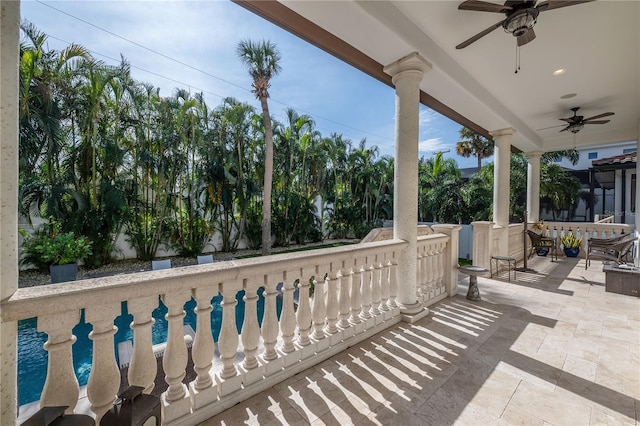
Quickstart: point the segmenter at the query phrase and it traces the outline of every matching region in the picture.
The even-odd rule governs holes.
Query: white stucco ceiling
[[[521,69],[515,74],[516,39],[499,28],[464,49],[456,50],[456,45],[504,18],[503,14],[458,10],[459,1],[330,1],[294,0],[281,3],[347,42],[384,66],[414,51],[419,53],[433,65],[433,70],[426,74],[421,89],[489,131],[509,127],[516,129],[513,145],[524,151],[548,150],[637,140],[640,126],[640,1],[603,0],[541,12],[534,28],[537,38],[520,49]],[[560,132],[561,118],[571,117],[571,107],[581,107],[579,114],[588,117],[610,111],[615,113],[606,125],[586,125],[579,133]],[[567,69],[563,75],[553,77],[552,72],[560,68]],[[572,99],[560,99],[564,94],[577,93]]]

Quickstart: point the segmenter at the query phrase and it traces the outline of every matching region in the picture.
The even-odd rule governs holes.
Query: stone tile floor
[[[602,262],[595,262],[585,271],[583,259],[560,258],[558,262],[550,262],[548,258],[534,258],[528,264],[536,273],[521,273],[509,284],[506,272],[494,279],[479,278],[482,302],[469,302],[465,297],[469,278],[461,276],[459,295],[434,305],[429,316],[413,324],[401,323],[256,396],[206,421],[202,425],[445,425],[449,424],[488,425],[516,424],[535,425],[638,425],[640,416],[640,298],[604,292]]]

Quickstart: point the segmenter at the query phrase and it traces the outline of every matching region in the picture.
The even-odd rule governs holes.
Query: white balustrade
[[[143,387],[146,394],[153,390],[157,370],[152,341],[153,310],[158,307],[159,296],[167,307],[167,340],[162,361],[168,388],[162,395],[163,424],[185,423],[184,416],[193,416],[194,424],[222,410],[239,397],[238,390],[243,389],[242,397],[248,397],[264,389],[262,380],[281,380],[322,361],[332,354],[353,344],[350,339],[362,340],[399,321],[401,315],[396,303],[397,287],[397,258],[407,244],[399,240],[387,240],[337,248],[202,265],[192,271],[186,268],[131,274],[78,282],[68,286],[20,289],[10,300],[2,302],[3,319],[7,321],[38,317],[38,330],[49,334],[45,348],[49,353],[48,372],[41,400],[42,405],[67,405],[71,414],[77,405],[79,389],[73,368],[71,347],[75,339],[71,330],[79,322],[81,309],[85,309],[87,321],[94,325],[90,336],[94,346],[92,368],[87,390],[93,413],[98,420],[111,406],[120,385],[113,341],[116,330],[114,319],[120,312],[120,302],[126,300],[128,312],[132,315],[133,347],[128,373],[129,384]],[[444,274],[443,261],[448,237],[441,233],[418,237],[429,241],[418,245],[422,255],[420,281],[442,287]],[[196,332],[191,352],[195,379],[184,385],[189,353],[183,331],[184,305],[191,297],[195,300]],[[218,341],[214,342],[211,326],[212,298],[222,293],[222,321]],[[237,294],[244,289],[244,315],[241,334],[236,323]],[[264,313],[260,327],[257,312],[260,288],[264,286]],[[277,312],[278,282],[282,282],[282,312]],[[95,288],[100,290],[100,297],[86,298]],[[310,277],[313,277],[314,294],[310,296]],[[297,309],[294,304],[294,292],[298,292]]]
[[[374,260],[372,275],[371,300],[371,315],[375,317],[380,314],[381,288],[381,273],[382,267],[377,255]]]
[[[385,253],[382,260],[380,265],[381,267],[380,300],[380,311],[384,313],[390,310],[389,304],[390,282],[390,275],[391,265],[390,265],[388,253]]]
[[[130,326],[133,331],[133,350],[132,357],[128,372],[128,381],[131,386],[140,386],[144,388],[143,392],[149,394],[153,389],[155,385],[154,381],[157,374],[157,365],[152,346],[152,327],[155,321],[152,316],[152,311],[158,306],[159,302],[158,295],[132,299],[128,301],[128,310],[133,316],[133,321]]]
[[[296,281],[300,279],[300,270],[286,271],[283,277],[283,284],[282,291],[283,295],[282,310],[280,321],[280,330],[283,342],[281,348],[282,352],[286,354],[293,352],[295,349],[293,342],[296,326],[296,319],[293,294],[295,290],[294,285]]]
[[[362,309],[362,287],[363,271],[356,259],[356,263],[354,267],[350,272],[352,280],[351,289],[351,311],[350,322],[353,324],[359,324],[361,321],[360,317],[360,313]]]
[[[339,307],[338,302],[338,273],[339,271],[334,264],[332,264],[328,273],[326,292],[326,326],[325,331],[329,334],[334,334],[338,332],[338,327],[337,329]]]
[[[362,294],[362,306],[360,314],[361,318],[367,320],[372,317],[370,312],[371,304],[371,283],[372,277],[370,264],[370,260],[368,257],[365,264],[362,268],[363,273],[362,278],[362,284],[361,288]]]
[[[325,285],[326,287],[325,271],[329,267],[317,267],[313,282],[314,284],[314,291],[312,309],[313,329],[312,338],[316,340],[320,340],[325,338],[324,327],[325,326],[326,314]]]
[[[339,304],[339,327],[346,329],[349,325],[349,320],[351,309],[351,301],[350,297],[351,293],[351,284],[353,275],[352,270],[343,260],[342,263],[342,268],[340,272],[340,281]]]
[[[85,309],[86,322],[93,324],[93,329],[88,336],[93,342],[92,368],[87,385],[87,395],[90,402],[92,411],[96,414],[96,418],[98,422],[102,417],[112,406],[120,386],[120,373],[113,350],[114,344],[114,336],[117,331],[114,320],[121,312],[121,303],[113,303],[99,306],[90,306]]]
[[[264,315],[261,332],[265,349],[263,355],[263,359],[266,361],[271,361],[277,358],[276,344],[279,331],[279,326],[277,316],[276,300],[277,292],[276,287],[278,282],[276,277],[265,275],[265,289],[264,293],[265,299]]]
[[[309,280],[313,273],[310,268],[303,269],[302,278],[298,284],[299,294],[299,302],[296,316],[298,327],[298,342],[302,347],[306,347],[310,345],[310,339],[309,339],[312,321],[310,291],[311,284]],[[316,271],[314,267],[312,271]]]
[[[40,406],[68,406],[67,414],[73,413],[78,400],[79,386],[73,369],[72,356],[72,346],[76,339],[71,330],[80,321],[80,312],[76,310],[63,312],[51,315],[45,315],[38,318],[38,331],[47,333],[48,339],[43,348],[48,352],[47,375],[41,397]]]
[[[163,294],[162,299],[167,308],[166,320],[168,329],[166,346],[162,360],[162,364],[165,374],[165,381],[168,385],[167,390],[160,395],[163,406],[163,420],[169,422],[188,414],[190,410],[190,396],[186,385],[181,381],[185,378],[188,359],[188,352],[184,338],[183,321],[185,314],[183,306],[190,297],[190,292],[177,290]]]
[[[217,292],[217,288],[200,288],[193,291],[193,297],[196,301],[197,305],[195,309],[197,320],[196,334],[192,350],[192,356],[194,363],[194,369],[197,375],[194,386],[196,390],[202,390],[212,386],[213,380],[209,372],[212,366],[215,347],[211,330],[210,315],[214,308],[211,304],[211,300]]]

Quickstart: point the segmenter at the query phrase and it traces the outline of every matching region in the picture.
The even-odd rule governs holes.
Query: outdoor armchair
[[[557,237],[544,237],[528,229],[527,232],[531,242],[531,249],[529,255],[530,258],[535,252],[537,248],[546,248],[550,250],[552,257],[552,261],[555,254],[555,260],[557,261]]]
[[[630,252],[636,239],[636,237],[632,234],[626,234],[618,237],[603,239],[593,238],[589,238],[587,242],[587,252],[586,256],[585,269],[589,266],[591,260],[596,259],[615,262],[619,264],[625,263],[624,259]]]

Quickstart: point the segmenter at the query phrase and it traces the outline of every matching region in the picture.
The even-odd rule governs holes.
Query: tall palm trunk
[[[273,137],[268,105],[266,97],[260,95],[260,101],[263,112],[263,117],[265,132],[265,169],[264,178],[263,201],[262,239],[262,255],[269,255],[271,252],[271,201],[273,170]]]

